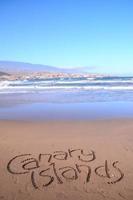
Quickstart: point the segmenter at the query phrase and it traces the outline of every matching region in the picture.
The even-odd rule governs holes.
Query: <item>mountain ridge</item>
[[[66,73],[84,73],[89,72],[94,68],[90,67],[85,67],[69,68],[70,69],[65,68],[61,68],[49,65],[38,64],[34,64],[25,62],[9,61],[2,61],[4,60],[0,61],[0,71],[3,72],[11,73],[14,72],[42,72],[47,71],[45,72]]]

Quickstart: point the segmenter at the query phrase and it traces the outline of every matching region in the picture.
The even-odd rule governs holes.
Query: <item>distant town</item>
[[[67,69],[59,68],[51,66],[45,65],[32,64],[28,63],[8,61],[0,61],[0,81],[9,80],[13,81],[18,80],[40,79],[55,78],[77,78],[84,77],[88,78],[101,77],[106,76],[102,74],[99,74],[87,71],[90,68],[84,67]]]

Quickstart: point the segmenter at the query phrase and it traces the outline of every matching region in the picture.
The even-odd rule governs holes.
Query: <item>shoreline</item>
[[[94,118],[90,119],[61,119],[63,120],[59,119],[54,120],[48,119],[49,120],[43,119],[39,120],[35,119],[36,120],[32,119],[27,119],[29,120],[25,119],[0,119],[0,124],[4,123],[7,124],[5,123],[21,124],[28,124],[30,125],[37,124],[35,125],[39,124],[37,125],[45,124],[43,125],[52,123],[57,124],[73,124],[71,123],[75,124],[79,123],[92,124],[97,123],[95,124],[100,123],[111,123],[109,122],[118,123],[129,122],[133,122],[133,117],[123,117],[125,118],[121,117],[113,117],[111,118],[98,118],[92,119]]]
[[[13,105],[8,107],[7,106],[0,108],[0,120],[3,119],[7,120],[30,121],[81,121],[85,121],[102,120],[106,119],[111,120],[116,119],[129,119],[129,120],[133,118],[133,102],[102,102],[80,103],[48,103],[44,102],[42,103],[34,103],[24,104],[26,103],[16,105],[15,103],[13,107]]]

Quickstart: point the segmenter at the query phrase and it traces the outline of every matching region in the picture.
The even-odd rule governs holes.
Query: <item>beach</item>
[[[0,184],[0,200],[58,200],[81,200],[85,199],[90,200],[133,200],[133,132],[133,77],[104,77],[58,77],[48,79],[45,77],[37,79],[36,77],[22,80],[7,80],[1,81],[0,96]]]
[[[0,189],[0,199],[5,200],[13,200],[17,199],[22,200],[24,199],[29,200],[40,200],[44,199],[49,200],[61,200],[65,199],[72,200],[76,199],[101,200],[105,199],[112,200],[120,200],[124,199],[129,200],[133,199],[133,133],[133,119],[119,119],[115,120],[111,119],[109,120],[89,120],[67,121],[44,121],[37,122],[2,120],[0,122],[0,158],[1,156],[0,166],[1,170],[0,175],[0,180],[1,184]]]
[[[92,0],[76,1],[72,0],[42,1],[8,1],[0,1],[0,45],[0,165],[0,200],[133,200],[133,55],[133,28],[132,24],[133,20],[133,1],[120,1]]]

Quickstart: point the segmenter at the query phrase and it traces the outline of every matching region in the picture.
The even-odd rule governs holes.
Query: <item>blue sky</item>
[[[0,60],[10,60],[44,64],[62,67],[76,67],[87,66],[96,69],[93,71],[111,73],[119,73],[133,74],[133,0],[24,0],[20,1],[16,0],[0,0]]]

